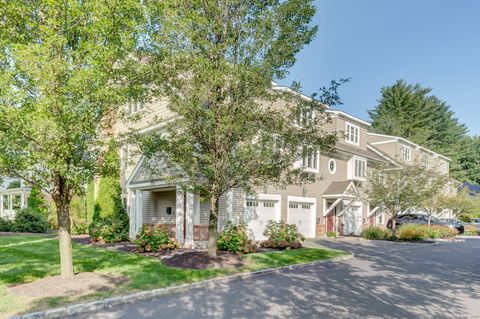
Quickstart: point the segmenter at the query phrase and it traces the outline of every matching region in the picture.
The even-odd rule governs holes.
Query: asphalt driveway
[[[432,244],[403,244],[349,240],[339,241],[311,241],[309,245],[321,245],[354,252],[355,258],[343,262],[322,264],[241,281],[213,285],[205,289],[196,289],[183,293],[131,304],[122,305],[94,314],[90,313],[73,318],[292,318],[480,318],[480,239],[468,239],[463,242]]]

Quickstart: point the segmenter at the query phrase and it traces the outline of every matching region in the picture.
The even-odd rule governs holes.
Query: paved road
[[[267,318],[480,318],[480,239],[468,239],[464,242],[433,244],[399,244],[384,242],[369,242],[348,240],[340,242],[315,241],[316,244],[352,251],[356,257],[344,262],[323,264],[242,281],[213,285],[206,289],[197,289],[179,294],[117,307],[94,314],[86,314],[75,318]]]

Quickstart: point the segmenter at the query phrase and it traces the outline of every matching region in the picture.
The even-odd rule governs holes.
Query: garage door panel
[[[305,203],[289,202],[288,219],[288,223],[297,225],[298,230],[303,236],[307,237],[311,237],[312,231],[312,214],[314,214],[314,203]]]
[[[265,240],[266,238],[263,233],[267,224],[269,220],[278,220],[277,216],[277,212],[279,209],[279,201],[247,200],[245,214],[245,220],[249,233],[250,238],[257,240]]]

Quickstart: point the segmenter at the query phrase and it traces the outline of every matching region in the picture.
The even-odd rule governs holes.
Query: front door
[[[362,226],[362,213],[361,206],[359,206],[351,205],[345,212],[343,218],[343,235],[355,235],[359,236],[361,234]]]

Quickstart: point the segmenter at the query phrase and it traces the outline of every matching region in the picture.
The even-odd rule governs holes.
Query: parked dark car
[[[421,214],[403,214],[396,217],[396,227],[407,224],[413,224],[428,225],[428,216]],[[458,234],[464,234],[464,226],[455,220],[451,221],[442,221],[435,217],[431,217],[430,222],[431,225],[438,225],[445,226],[450,228],[455,229],[460,233]],[[392,229],[392,220],[390,219],[387,224],[387,228]]]

